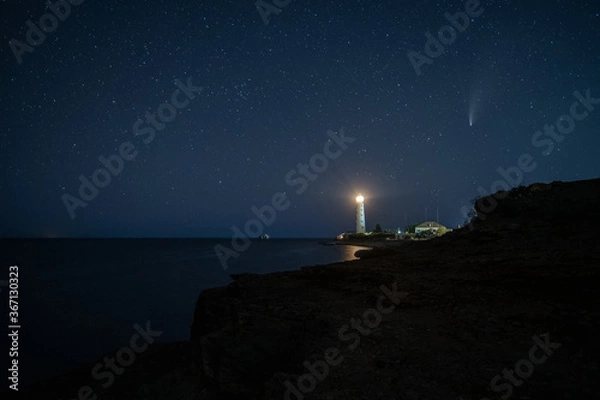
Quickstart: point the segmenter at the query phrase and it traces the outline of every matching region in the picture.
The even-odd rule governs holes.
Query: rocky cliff
[[[215,397],[271,399],[295,398],[468,399],[519,393],[520,398],[542,398],[564,393],[560,398],[600,396],[596,382],[600,375],[593,353],[599,349],[593,338],[598,330],[599,302],[595,294],[599,287],[600,179],[568,183],[535,184],[481,199],[476,205],[478,216],[468,227],[427,242],[407,242],[367,260],[307,268],[297,271],[260,276],[240,274],[229,287],[203,291],[198,300],[190,339],[198,345],[198,357]],[[389,314],[376,313],[382,285],[390,290],[395,284],[403,297]],[[530,349],[543,339],[558,348],[536,350],[548,359],[539,366],[528,359]],[[337,349],[343,359],[339,364],[323,364],[328,349]],[[504,368],[513,368],[521,361],[522,372],[512,380],[503,376]],[[531,363],[535,373],[526,370]]]
[[[238,274],[230,286],[206,290],[198,296],[189,342],[165,347],[146,359],[122,386],[113,388],[104,398],[157,399],[407,399],[600,398],[597,333],[600,327],[599,275],[600,256],[600,179],[567,183],[537,184],[488,197],[475,204],[479,216],[467,227],[430,241],[404,242],[361,260],[266,275]],[[46,393],[55,393],[57,382],[45,386]]]

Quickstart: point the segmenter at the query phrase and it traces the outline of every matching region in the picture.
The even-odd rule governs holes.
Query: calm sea
[[[0,243],[2,274],[0,282],[8,280],[8,265],[19,265],[19,316],[21,327],[19,345],[20,382],[25,385],[38,380],[60,375],[128,344],[134,332],[133,324],[143,325],[150,320],[152,329],[164,332],[157,340],[161,342],[188,340],[197,296],[204,289],[225,285],[231,282],[230,274],[243,273],[264,273],[298,269],[302,266],[324,264],[355,259],[354,253],[360,247],[350,246],[322,246],[317,239],[308,239],[253,241],[249,249],[230,261],[227,271],[222,268],[213,250],[217,243],[230,247],[230,240],[182,239],[62,239],[58,240],[4,240]],[[8,287],[0,286],[3,317],[7,317]],[[8,342],[4,334],[3,348],[8,349]]]

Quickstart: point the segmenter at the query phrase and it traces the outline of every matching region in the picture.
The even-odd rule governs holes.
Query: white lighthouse
[[[364,198],[363,196],[359,194],[356,198],[357,205],[356,208],[356,233],[365,233],[366,231],[365,215],[364,204]]]

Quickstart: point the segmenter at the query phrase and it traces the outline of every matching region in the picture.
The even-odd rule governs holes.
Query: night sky
[[[600,95],[600,2],[564,0],[498,1],[386,1],[291,1],[263,2],[272,12],[266,25],[253,0],[204,2],[175,0],[87,1],[72,6],[65,20],[45,18],[45,40],[30,32],[34,45],[27,44],[28,19],[39,27],[40,16],[53,11],[41,1],[4,0],[0,5],[2,30],[0,94],[1,237],[231,237],[233,224],[241,228],[254,216],[251,208],[271,204],[275,193],[285,193],[289,204],[265,230],[273,237],[330,237],[354,228],[355,195],[364,194],[368,231],[377,223],[392,229],[430,219],[454,228],[466,219],[460,209],[501,178],[498,168],[515,168],[524,156],[521,184],[600,177]],[[132,159],[112,158],[111,168],[119,174],[96,173],[96,181],[104,185],[90,201],[82,201],[80,176],[92,184],[94,171],[104,167],[98,159],[120,154]],[[450,21],[445,17],[467,10],[478,16],[455,20],[456,30],[442,29],[444,53],[431,39]],[[304,178],[297,164],[310,164]],[[63,199],[71,199],[72,216]],[[333,157],[322,156],[325,146]],[[155,116],[159,110],[165,122]]]

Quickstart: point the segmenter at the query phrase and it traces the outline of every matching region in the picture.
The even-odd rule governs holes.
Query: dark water
[[[19,348],[20,382],[25,385],[41,379],[59,375],[128,344],[135,331],[133,327],[136,323],[143,326],[150,320],[152,329],[162,331],[159,342],[187,340],[197,297],[203,289],[225,285],[231,282],[230,273],[264,273],[298,269],[303,266],[330,263],[354,259],[355,246],[322,246],[317,239],[253,241],[249,249],[230,261],[228,270],[223,269],[213,249],[217,242],[230,247],[230,240],[161,240],[157,239],[137,240],[64,240],[5,240],[1,242],[1,280],[8,280],[8,266],[19,265],[19,317],[21,325]],[[7,287],[1,291],[3,321],[7,320]],[[10,347],[4,334],[4,349]]]

